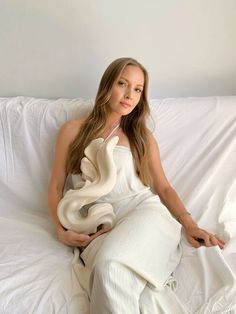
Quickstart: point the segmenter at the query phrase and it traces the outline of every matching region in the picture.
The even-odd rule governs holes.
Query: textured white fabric
[[[175,275],[178,282],[177,294],[181,300],[187,307],[190,313],[236,313],[236,237],[235,233],[236,227],[236,129],[236,97],[212,97],[208,98],[198,98],[166,99],[152,102],[152,115],[156,123],[155,133],[159,142],[161,155],[167,176],[190,211],[201,227],[205,228],[225,240],[226,244],[224,250],[213,248],[209,249],[203,248],[196,250],[187,243],[184,236],[182,241],[183,255],[180,263],[176,270]],[[221,277],[224,273],[228,274],[223,281]],[[213,250],[215,257],[211,258]]]
[[[101,204],[111,203],[116,213],[114,229],[93,241],[83,252],[81,256],[85,264],[86,269],[81,269],[81,272],[86,272],[86,276],[79,277],[82,287],[87,287],[90,279],[90,289],[86,292],[90,295],[91,305],[90,313],[99,314],[140,313],[139,301],[145,285],[153,287],[157,292],[164,289],[171,274],[179,262],[181,253],[179,246],[181,225],[172,217],[167,209],[161,203],[159,197],[153,194],[150,189],[143,185],[136,173],[131,152],[128,147],[117,146],[109,156],[114,160],[116,168],[115,178],[116,182],[112,189],[105,195],[100,197],[96,202]],[[167,293],[161,305],[167,309],[172,304],[169,314],[174,309],[176,313],[183,313],[178,302],[175,308],[176,296]],[[76,187],[81,184],[82,175],[73,175],[73,181]],[[147,311],[150,307],[147,302],[142,304],[142,312]],[[96,184],[92,193],[96,195]],[[154,297],[152,297],[152,304],[155,304]],[[89,280],[89,272],[93,272]],[[149,296],[153,289],[149,288]],[[136,287],[131,290],[132,284]],[[104,154],[104,160],[108,159]],[[99,167],[105,167],[101,163]],[[103,186],[97,188],[101,190]],[[159,307],[158,302],[155,307]]]
[[[124,265],[111,261],[101,263],[97,264],[91,276],[91,281],[92,289],[91,293],[90,314],[107,314],[112,313],[116,314],[129,313],[138,314],[140,313],[139,306],[139,297],[142,293],[145,286],[145,281],[127,268]]]
[[[150,188],[146,186],[139,180],[137,178],[130,148],[123,146],[116,145],[114,149],[113,156],[114,162],[116,166],[116,181],[112,190],[108,193],[99,198],[97,201],[102,203],[106,202],[117,203],[114,209],[116,213],[117,210],[118,202],[128,198],[134,197],[138,195],[143,193],[150,192]],[[72,175],[72,182],[74,186],[78,186],[83,179],[78,175]],[[122,211],[122,206],[118,209]]]
[[[158,289],[162,289],[167,279],[175,268],[179,261],[181,251],[177,248],[180,238],[181,225],[174,219],[166,208],[160,201],[159,197],[153,194],[150,189],[143,185],[136,173],[131,152],[127,147],[115,147],[113,152],[117,175],[117,181],[112,190],[97,201],[100,203],[111,203],[116,213],[114,228],[109,232],[104,234],[94,241],[83,251],[82,256],[86,266],[92,270],[93,267],[99,259],[104,257],[118,261],[124,264],[144,277],[147,281]],[[120,196],[122,191],[123,199]]]
[[[93,272],[91,281],[93,286],[90,307],[90,314],[105,314],[112,313],[121,314],[125,313],[140,314],[163,314],[161,313],[170,314],[182,314],[186,313],[182,306],[171,289],[167,285],[163,290],[159,291],[153,289],[148,285],[146,285],[146,281],[128,268],[121,264],[113,261],[109,261],[107,262],[98,264]]]
[[[56,136],[61,125],[67,120],[85,115],[93,102],[80,99],[63,99],[53,100],[22,97],[0,98],[0,285],[0,313],[29,314],[53,313],[88,314],[88,299],[78,282],[78,278],[86,274],[81,272],[82,265],[78,260],[77,252],[59,243],[56,237],[52,222],[49,218],[47,204],[47,188],[51,167]],[[235,177],[236,169],[236,96],[223,97],[186,98],[155,100],[151,101],[151,111],[155,124],[150,118],[149,125],[158,140],[164,168],[168,178],[173,185],[191,213],[201,226],[221,236],[227,243],[224,250],[203,248],[196,250],[187,243],[183,234],[181,243],[183,255],[174,275],[178,282],[176,292],[189,314],[198,313],[234,314],[236,295],[235,285],[236,263],[236,181]]]
[[[124,266],[128,269],[126,273],[130,272],[130,279],[136,276],[158,292],[162,290],[168,282],[169,278],[179,261],[181,252],[178,248],[180,233],[180,225],[172,218],[167,210],[156,197],[151,195],[151,193],[145,193],[142,197],[138,196],[122,202],[125,209],[118,212],[116,224],[114,228],[108,233],[104,234],[95,240],[85,249],[81,255],[87,269],[96,273],[98,267],[99,276],[103,276],[101,270],[105,270],[105,277],[112,277],[117,264],[119,265],[117,271]],[[100,279],[96,279],[95,287],[91,286],[92,291],[91,296],[92,299],[95,290],[97,301],[99,293],[102,300],[106,299],[102,293],[107,293],[108,302],[100,305],[101,311],[96,313],[122,313],[121,309],[115,305],[117,302],[112,301],[116,299],[121,301],[123,294],[119,294],[120,290],[115,291],[113,285],[123,286],[124,282],[116,283],[120,276],[113,278],[113,283],[110,291],[109,278],[103,292],[102,290],[103,282],[97,283]],[[127,297],[137,300],[130,300],[130,305],[137,303],[141,295],[134,289]],[[173,296],[169,294],[165,304],[168,309],[168,303],[172,301]],[[133,313],[132,308],[127,303],[126,312]],[[109,275],[109,268],[110,262],[114,262],[111,272]],[[82,277],[80,277],[82,286],[86,286]],[[96,292],[96,285],[100,285],[100,290]],[[118,205],[121,206],[121,201]],[[106,307],[110,305],[109,309]]]
[[[57,239],[53,222],[50,217],[47,202],[47,189],[56,137],[60,127],[66,120],[87,112],[91,102],[80,99],[74,100],[47,100],[22,97],[0,99],[0,246],[0,314],[7,314],[83,314],[88,314],[88,297],[79,284],[76,275],[72,269],[73,249],[62,244]]]
[[[178,262],[180,256],[180,252],[177,248],[179,238],[180,226],[169,214],[165,207],[154,197],[143,195],[143,201],[141,196],[122,203],[127,209],[119,212],[117,215],[115,228],[93,241],[83,252],[81,256],[84,260],[87,267],[91,269],[98,260],[105,258],[110,258],[125,264],[145,278],[151,284],[158,289],[162,289],[164,284]]]
[[[150,287],[146,285],[141,295],[139,303],[140,307],[140,313],[143,314],[154,314],[152,313],[159,314],[183,314],[187,313],[187,312],[183,305],[176,296],[175,292],[167,285],[165,286],[163,290],[159,291],[154,290]]]

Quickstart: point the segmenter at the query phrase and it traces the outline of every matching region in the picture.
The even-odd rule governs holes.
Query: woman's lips
[[[120,103],[124,108],[128,108],[131,107],[131,104],[124,102],[120,102]]]

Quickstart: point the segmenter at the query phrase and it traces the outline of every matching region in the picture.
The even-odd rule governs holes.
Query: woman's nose
[[[126,91],[125,98],[130,99],[132,98],[132,90],[131,89],[127,89]]]

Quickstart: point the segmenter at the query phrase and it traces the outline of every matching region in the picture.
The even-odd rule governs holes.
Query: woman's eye
[[[136,92],[141,93],[142,93],[142,89],[137,88],[136,91]]]
[[[121,86],[126,86],[126,83],[122,81],[120,81],[117,83]]]

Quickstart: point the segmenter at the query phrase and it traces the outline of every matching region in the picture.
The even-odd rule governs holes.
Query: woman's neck
[[[108,116],[106,121],[104,130],[102,136],[105,140],[109,138],[109,137],[115,133],[117,133],[119,129],[121,118],[121,116],[116,114],[113,114],[113,113]]]
[[[106,121],[105,126],[106,129],[112,129],[116,127],[116,126],[120,124],[121,118],[120,116],[112,114],[110,114]]]

